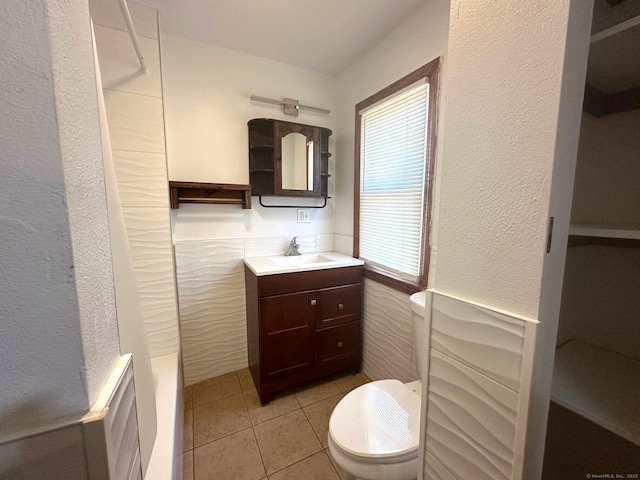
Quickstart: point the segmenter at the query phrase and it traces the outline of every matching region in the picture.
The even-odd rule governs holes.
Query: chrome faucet
[[[298,250],[300,246],[296,241],[297,237],[293,237],[291,241],[290,242],[289,247],[286,253],[285,252],[285,256],[298,256],[302,254]]]

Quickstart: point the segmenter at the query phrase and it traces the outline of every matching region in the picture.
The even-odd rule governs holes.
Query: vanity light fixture
[[[302,105],[295,99],[285,98],[281,101],[259,96],[253,95],[249,98],[253,101],[282,106],[284,115],[298,116],[300,110],[307,110],[325,114],[329,114],[331,110],[306,105]]]

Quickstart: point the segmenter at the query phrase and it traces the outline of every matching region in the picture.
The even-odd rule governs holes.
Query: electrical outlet
[[[310,210],[308,209],[298,209],[297,212],[297,222],[300,223],[310,223]]]

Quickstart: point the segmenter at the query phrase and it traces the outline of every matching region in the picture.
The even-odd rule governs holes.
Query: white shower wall
[[[160,63],[160,51],[157,14],[156,10],[132,3],[129,6],[149,71],[145,74],[140,72],[137,58],[117,3],[100,0],[91,0],[90,6],[94,24],[116,175],[141,304],[151,357],[179,352],[179,335],[175,276],[171,238],[165,141],[164,134],[164,115]]]

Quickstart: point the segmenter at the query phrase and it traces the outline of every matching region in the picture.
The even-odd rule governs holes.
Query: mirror
[[[313,190],[314,154],[314,142],[303,134],[297,133],[290,133],[282,137],[281,143],[282,165],[282,188],[289,190],[304,190],[309,191]]]

